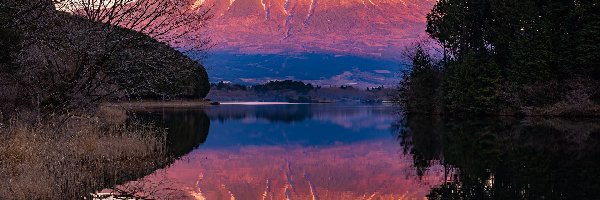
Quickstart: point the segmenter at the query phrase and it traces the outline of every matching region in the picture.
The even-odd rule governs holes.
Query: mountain
[[[190,6],[203,4],[206,8],[213,4],[212,11],[215,17],[209,24],[209,33],[215,43],[215,50],[233,50],[249,54],[262,53],[303,52],[320,51],[397,59],[398,53],[406,45],[424,35],[425,23],[425,16],[430,10],[436,1],[432,0],[204,0],[199,0]]]
[[[315,72],[311,66],[299,66],[295,71],[310,69],[299,73],[283,73],[278,69],[294,60],[300,54],[307,63],[315,63],[325,60],[331,60],[331,55],[341,55],[353,57],[359,60],[378,60],[372,65],[366,66],[351,62],[328,67],[327,62],[319,64],[318,69],[338,68],[334,75],[317,76],[299,80],[315,80],[332,79],[327,84],[343,84],[347,82],[367,82],[372,85],[385,84],[397,81],[378,81],[386,78],[387,71],[398,71],[397,66],[402,60],[401,53],[406,46],[425,36],[424,30],[426,21],[425,16],[435,4],[436,0],[197,0],[190,3],[191,8],[205,9],[210,8],[215,17],[209,22],[207,34],[211,37],[215,45],[212,50],[217,56],[208,58],[205,62],[209,68],[219,69],[213,73],[219,76],[210,81],[235,78],[219,75],[223,73],[230,75],[227,71],[223,72],[223,68],[229,68],[233,73],[250,70],[249,74],[244,74],[236,79],[255,79],[258,74],[269,70],[275,73],[261,75],[263,79],[280,79],[288,77],[301,77],[304,72]],[[273,57],[281,57],[281,62],[266,66],[254,58],[262,56]],[[357,78],[348,78],[342,81],[335,81],[334,76],[348,76],[349,71],[355,76],[364,72],[371,73]],[[242,55],[250,56],[247,63],[239,62]],[[261,66],[267,69],[254,71],[252,66]],[[228,63],[227,67],[217,64]],[[341,70],[340,66],[348,66]],[[397,62],[389,65],[390,61]],[[238,61],[227,60],[230,58]]]

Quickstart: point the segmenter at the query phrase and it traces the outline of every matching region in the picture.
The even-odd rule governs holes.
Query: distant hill
[[[2,56],[0,64],[0,95],[0,112],[8,113],[20,107],[31,108],[39,106],[51,111],[89,110],[95,108],[100,101],[134,98],[159,98],[163,99],[182,98],[204,98],[210,90],[207,73],[203,66],[177,50],[142,33],[107,24],[91,21],[85,18],[56,10],[51,6],[41,7],[30,2],[11,2],[10,4],[1,4],[3,8],[7,5],[8,12],[2,12],[0,18],[9,18],[12,23],[2,23],[2,35],[15,35],[10,37],[2,37],[0,43],[3,49],[11,49],[8,56]],[[53,5],[50,0],[39,0],[41,5]],[[11,31],[5,31],[3,27],[8,27]]]
[[[270,80],[300,80],[318,85],[358,85],[362,87],[374,87],[382,85],[390,86],[397,84],[397,80],[398,74],[404,66],[401,62],[390,60],[372,58],[348,55],[339,55],[328,53],[309,53],[287,54],[243,54],[228,52],[213,52],[204,60],[204,64],[207,68],[210,75],[211,82],[226,81],[230,81],[234,83],[249,84],[259,84],[264,83]],[[190,52],[191,57],[198,57],[200,56]]]

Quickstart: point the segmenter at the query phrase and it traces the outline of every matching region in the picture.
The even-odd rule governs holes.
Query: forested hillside
[[[404,105],[409,113],[441,113],[552,115],[600,115],[600,66],[600,13],[600,3],[592,0],[576,1],[492,0],[439,0],[427,17],[427,32],[434,44],[418,44],[412,53],[413,65],[412,70],[407,73],[400,89]]]
[[[99,18],[99,21],[90,20],[90,14],[56,11],[53,1],[23,1],[14,2],[2,1],[2,25],[1,37],[2,53],[0,67],[0,111],[6,115],[24,108],[45,112],[77,112],[94,110],[101,101],[154,98],[166,99],[173,98],[204,98],[210,89],[207,73],[202,65],[162,42],[157,41],[148,34]],[[142,16],[131,15],[136,19],[151,23],[149,16]],[[96,15],[107,15],[104,10],[98,8]],[[156,13],[155,16],[161,16],[161,13]]]

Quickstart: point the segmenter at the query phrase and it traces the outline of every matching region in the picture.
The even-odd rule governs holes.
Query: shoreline
[[[458,114],[436,113],[409,112],[405,112],[406,115],[423,116],[433,116],[444,117],[459,118],[482,117],[502,117],[525,118],[565,118],[576,119],[581,118],[600,119],[600,113],[596,114],[534,114],[518,113],[496,114]]]
[[[248,106],[255,106],[278,105],[326,105],[341,104],[338,102],[333,101],[327,102],[312,102],[308,103],[298,102],[288,102],[280,101],[282,102],[264,101],[229,101],[223,102],[207,100],[202,99],[200,100],[180,100],[164,101],[148,100],[132,101],[110,102],[101,103],[100,107],[115,107],[127,109],[146,109],[169,108],[183,109],[186,108],[204,108],[208,107],[221,105]],[[391,104],[388,102],[383,102],[379,104]],[[360,104],[369,104],[367,103],[357,103]]]
[[[149,100],[133,101],[111,102],[102,103],[100,106],[103,107],[123,107],[132,109],[149,108],[190,108],[203,107],[212,106],[211,104],[216,103],[208,100],[201,99],[199,100],[184,100],[162,101]]]

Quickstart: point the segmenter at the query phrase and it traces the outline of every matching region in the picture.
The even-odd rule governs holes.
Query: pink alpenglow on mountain
[[[209,24],[209,34],[215,43],[215,49],[250,54],[270,54],[296,52],[318,52],[341,53],[360,56],[379,57],[395,59],[405,46],[425,36],[425,17],[436,1],[432,0],[197,0],[191,2],[190,8],[205,9],[210,8],[215,17]]]

